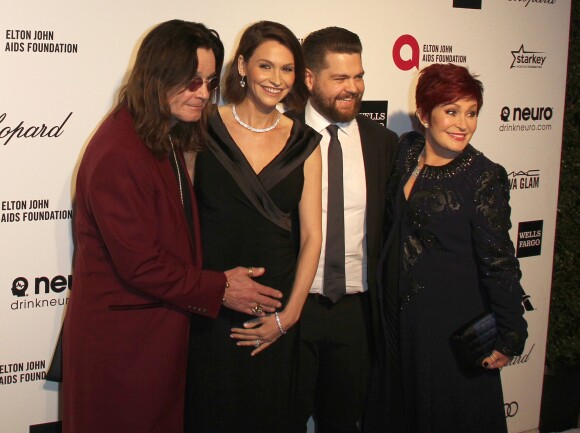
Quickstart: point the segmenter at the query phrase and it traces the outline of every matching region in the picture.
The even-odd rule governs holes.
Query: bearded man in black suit
[[[303,113],[293,113],[322,135],[321,147],[323,159],[323,244],[318,270],[302,314],[299,372],[300,421],[306,430],[307,419],[313,414],[318,433],[359,433],[374,354],[381,345],[381,333],[376,276],[377,266],[383,235],[383,220],[385,191],[397,149],[397,135],[369,118],[358,114],[365,87],[361,54],[362,48],[359,36],[343,28],[329,27],[312,33],[302,42],[306,66],[306,80],[311,96]]]

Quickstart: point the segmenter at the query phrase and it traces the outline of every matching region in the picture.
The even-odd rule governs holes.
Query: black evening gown
[[[508,232],[510,226],[509,190],[507,175],[504,168],[492,162],[470,145],[451,162],[441,167],[425,166],[417,177],[408,199],[404,197],[403,189],[417,163],[426,141],[419,133],[408,133],[402,137],[395,173],[390,190],[391,211],[387,223],[392,228],[386,244],[386,257],[382,281],[387,341],[388,365],[392,384],[386,409],[400,408],[387,414],[386,421],[399,427],[390,431],[414,433],[507,433],[499,371],[479,368],[475,371],[464,371],[455,360],[449,342],[454,331],[486,311],[495,312],[500,333],[495,349],[506,355],[517,355],[522,352],[527,333],[521,302],[520,270]]]
[[[296,212],[302,193],[304,179],[303,170],[304,162],[316,147],[321,138],[315,131],[295,120],[290,137],[284,148],[259,174],[255,173],[229,134],[220,117],[217,113],[210,120],[208,149],[199,153],[196,160],[195,185],[201,221],[204,269],[224,271],[239,266],[263,266],[267,272],[256,280],[260,283],[280,290],[284,295],[282,303],[286,303],[290,294],[295,274],[297,253],[291,232],[292,213]],[[191,325],[185,415],[186,432],[205,433],[280,433],[296,431],[295,400],[295,376],[297,349],[298,326],[294,327],[272,345],[255,357],[249,356],[254,347],[238,347],[230,335],[231,327],[239,327],[253,317],[223,307],[218,318],[213,320],[193,315]]]

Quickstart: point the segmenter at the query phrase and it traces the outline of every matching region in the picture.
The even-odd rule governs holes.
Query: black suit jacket
[[[397,134],[365,116],[357,115],[356,119],[358,124],[361,140],[365,168],[366,188],[366,220],[367,242],[367,283],[370,297],[372,330],[375,349],[383,346],[378,343],[382,340],[381,322],[379,314],[379,303],[377,283],[377,265],[383,241],[383,227],[385,207],[385,198],[387,185],[395,159],[398,145],[398,139]],[[284,113],[292,118],[296,118],[304,122],[305,118],[304,112],[291,112]]]

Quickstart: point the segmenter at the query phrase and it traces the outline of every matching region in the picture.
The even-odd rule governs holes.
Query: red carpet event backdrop
[[[261,0],[249,2],[151,1],[71,0],[2,2],[0,21],[1,63],[0,98],[0,321],[0,432],[27,433],[32,425],[46,424],[46,429],[59,418],[58,385],[44,380],[74,279],[72,269],[72,214],[76,168],[86,145],[102,119],[112,107],[120,86],[125,80],[143,35],[157,23],[174,18],[202,22],[220,32],[229,59],[243,28],[260,19],[276,20],[290,27],[300,39],[315,29],[336,25],[357,32],[362,39],[366,89],[363,113],[400,133],[412,129],[414,89],[419,69],[432,63],[457,63],[480,75],[485,87],[484,103],[473,145],[507,169],[511,185],[512,235],[523,272],[524,302],[530,335],[524,353],[503,369],[505,408],[510,432],[520,432],[538,427],[549,307],[564,106],[567,54],[571,0],[363,0],[352,3],[301,0],[277,5]]]

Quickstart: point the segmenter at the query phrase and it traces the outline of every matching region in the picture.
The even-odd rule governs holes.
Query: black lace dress
[[[471,373],[462,371],[455,360],[449,343],[450,335],[463,325],[489,309],[496,314],[500,334],[495,349],[506,355],[517,355],[522,352],[528,332],[521,305],[522,289],[519,282],[521,274],[508,231],[511,226],[508,179],[504,168],[492,162],[470,145],[450,163],[441,167],[425,166],[418,175],[407,201],[402,190],[417,163],[417,159],[425,144],[423,136],[413,132],[403,135],[391,190],[391,213],[387,224],[392,228],[386,246],[386,260],[382,280],[385,318],[391,367],[391,378],[395,378],[391,392],[402,394],[391,396],[391,407],[403,408],[390,414],[392,421],[402,414],[398,420],[409,433],[448,433],[507,432],[499,371],[481,368]]]
[[[208,149],[197,155],[195,181],[201,224],[204,269],[224,271],[239,266],[264,266],[267,272],[256,281],[279,290],[284,294],[283,305],[288,299],[293,285],[297,257],[292,232],[292,214],[296,212],[302,194],[304,179],[303,169],[305,161],[319,143],[320,135],[295,119],[290,137],[284,149],[257,175],[229,134],[219,115],[215,114],[210,120]],[[295,398],[295,379],[298,326],[292,328],[271,346],[256,356],[249,356],[254,347],[238,347],[230,335],[231,327],[241,327],[251,316],[222,308],[216,321],[192,314],[186,397],[186,432],[199,433],[288,433],[296,431]]]

